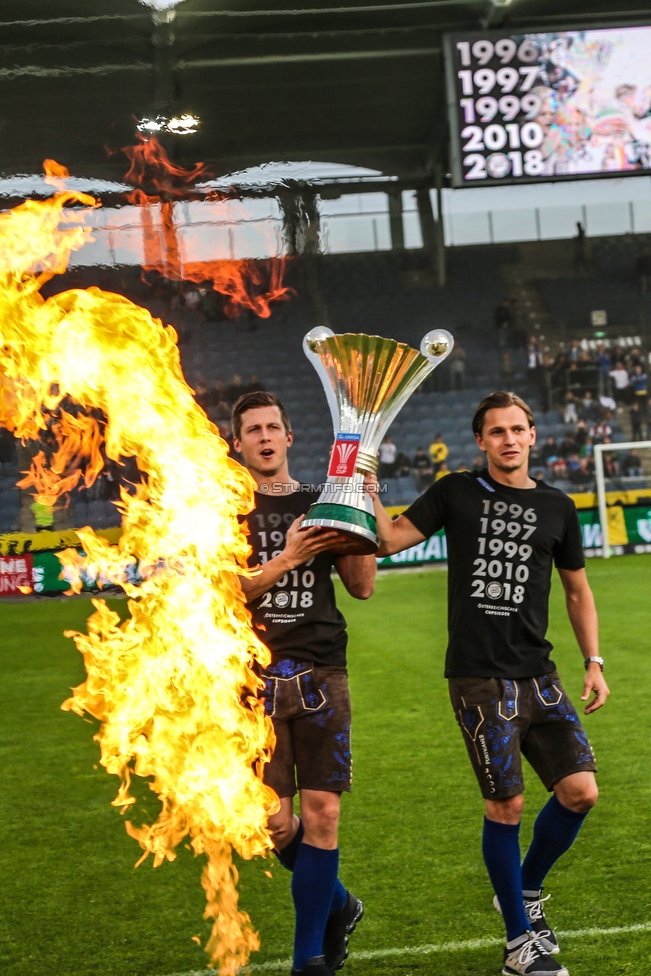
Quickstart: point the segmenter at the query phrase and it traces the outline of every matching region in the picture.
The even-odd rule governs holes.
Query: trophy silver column
[[[376,552],[379,544],[371,497],[363,489],[364,474],[376,472],[378,467],[377,452],[389,426],[412,393],[431,372],[447,358],[455,344],[452,335],[444,329],[431,330],[422,340],[419,352],[405,343],[366,334],[334,334],[329,328],[317,327],[304,336],[303,349],[322,382],[332,417],[335,439],[326,482],[319,497],[309,510],[301,527],[319,526],[338,529],[347,536],[347,542],[336,542],[335,550],[348,554],[368,554]]]

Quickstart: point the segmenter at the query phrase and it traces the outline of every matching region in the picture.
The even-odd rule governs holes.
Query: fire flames
[[[143,268],[147,271],[157,271],[169,280],[202,283],[210,282],[213,289],[226,297],[225,312],[232,318],[244,307],[262,318],[270,317],[272,302],[288,297],[289,289],[283,285],[284,257],[265,262],[265,275],[262,263],[247,259],[182,260],[175,220],[175,201],[188,198],[195,183],[212,175],[202,162],[186,168],[173,163],[155,136],[146,137],[139,135],[139,143],[122,149],[131,163],[124,179],[136,188],[128,196],[129,201],[141,208],[145,255]],[[223,202],[227,208],[228,195],[212,190],[200,197],[209,202]]]
[[[54,415],[58,448],[49,466],[41,459],[27,476],[40,500],[51,505],[79,476],[79,459],[86,458],[85,480],[91,483],[101,466],[101,443],[109,459],[135,455],[144,477],[135,494],[122,493],[123,533],[118,545],[111,545],[88,528],[79,531],[86,556],[70,549],[60,557],[77,591],[85,567],[125,588],[130,615],[123,623],[102,599],[95,599],[87,634],[70,633],[83,656],[88,678],[61,707],[97,718],[102,765],[122,781],[114,804],[126,812],[134,807],[129,785],[134,774],[146,778],[162,804],[156,821],[140,827],[127,820],[127,828],[156,866],[175,857],[176,846],[187,837],[196,853],[207,855],[202,881],[207,897],[206,917],[214,922],[206,949],[224,976],[232,976],[259,944],[247,915],[239,910],[232,850],[247,858],[266,853],[271,845],[265,825],[278,800],[262,782],[260,773],[273,745],[273,731],[254,695],[260,683],[252,668],[253,661],[268,662],[268,651],[253,634],[237,575],[245,572],[249,544],[237,518],[253,506],[253,482],[246,470],[228,457],[226,444],[195,401],[182,375],[174,330],[123,297],[94,288],[66,291],[44,300],[38,289],[54,274],[65,270],[71,251],[85,243],[84,208],[97,205],[91,196],[62,190],[45,202],[28,201],[0,217],[0,423],[24,438],[36,438]],[[78,417],[65,407],[71,400],[87,409]],[[127,573],[137,562],[140,583],[129,582]],[[51,177],[66,175],[51,168]]]

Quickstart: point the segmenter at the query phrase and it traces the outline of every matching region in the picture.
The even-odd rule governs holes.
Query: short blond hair
[[[500,409],[516,406],[523,410],[527,419],[529,426],[534,428],[535,422],[531,409],[525,401],[515,393],[507,391],[496,391],[482,399],[474,415],[472,422],[472,430],[475,435],[481,435],[486,413],[490,410],[495,408]]]

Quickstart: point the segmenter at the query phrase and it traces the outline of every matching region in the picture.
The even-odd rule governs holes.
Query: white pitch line
[[[486,948],[504,943],[502,938],[488,938],[397,948],[390,948],[350,953],[350,961],[366,961],[389,957],[423,955]],[[613,935],[651,932],[651,921],[625,926],[617,926],[605,928],[592,927],[577,930],[557,931],[557,935],[566,939],[593,937],[600,937]],[[272,972],[290,968],[292,964],[291,958],[250,965],[239,971],[244,976],[249,973]],[[216,976],[217,971],[212,968],[173,974],[171,976]]]

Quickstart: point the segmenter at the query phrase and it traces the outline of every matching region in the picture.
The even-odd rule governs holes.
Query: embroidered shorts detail
[[[264,781],[281,797],[294,796],[299,789],[339,792],[349,792],[351,788],[352,761],[350,743],[351,707],[346,668],[326,667],[285,658],[260,671],[265,687],[261,694],[265,699],[266,712],[272,719],[276,735],[276,745],[271,761],[265,766]]]
[[[561,683],[557,671],[538,677],[518,680],[462,678],[449,678],[450,698],[484,799],[501,800],[524,792],[522,754],[526,758],[547,789],[551,791],[554,784],[564,777],[580,771],[597,771],[594,755],[577,713]]]

